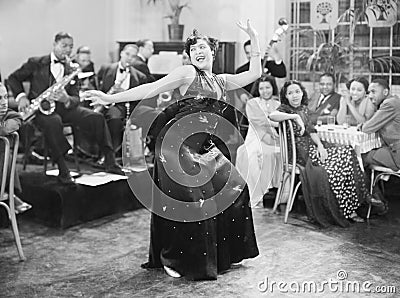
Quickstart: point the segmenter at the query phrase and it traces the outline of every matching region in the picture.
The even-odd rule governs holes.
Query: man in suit
[[[70,175],[64,156],[70,148],[69,144],[63,133],[63,122],[72,123],[75,127],[91,136],[94,142],[98,144],[102,151],[105,157],[105,171],[112,173],[123,174],[119,166],[116,164],[109,131],[103,115],[86,108],[80,107],[79,88],[73,79],[68,85],[52,93],[48,98],[55,101],[55,112],[48,116],[36,110],[34,122],[43,132],[52,157],[57,164],[59,171],[58,180],[64,184],[73,184],[74,182]],[[73,48],[73,39],[71,35],[65,32],[61,32],[55,35],[52,53],[41,57],[32,57],[18,69],[9,76],[8,81],[10,87],[18,103],[18,110],[24,112],[30,104],[32,100],[36,98],[52,85],[60,82],[64,76],[74,72],[68,62]],[[24,91],[23,82],[30,82],[29,94],[27,96]]]
[[[390,89],[387,81],[380,79],[375,79],[370,84],[368,90],[369,94],[368,95],[371,100],[378,109],[372,117],[367,121],[359,126],[360,130],[366,133],[372,133],[379,132],[381,138],[383,142],[383,146],[380,148],[374,149],[363,155],[363,161],[367,168],[370,165],[375,165],[387,167],[395,171],[400,170],[400,98],[390,94]]]
[[[278,78],[282,78],[286,77],[286,67],[282,60],[281,56],[277,49],[274,43],[266,54],[266,57],[261,62],[263,66],[263,73],[268,74],[274,77]],[[236,69],[236,74],[244,72],[249,70],[250,61],[251,57],[251,44],[249,39],[243,44],[244,51],[248,60],[245,64]],[[253,93],[253,84],[255,83],[251,83],[243,88],[249,93]],[[239,95],[242,102],[246,102],[248,98],[248,94],[243,93]]]
[[[312,96],[308,106],[311,112],[310,117],[313,124],[317,124],[317,119],[320,118],[324,124],[327,120],[327,116],[336,116],[339,109],[341,95],[335,92],[334,88],[335,86],[335,79],[332,73],[325,73],[320,76],[319,87],[319,91]]]
[[[77,50],[75,55],[72,61],[79,64],[80,68],[82,69],[82,73],[78,75],[79,80],[80,82],[79,86],[81,91],[90,90],[97,90],[97,79],[95,74],[95,70],[94,63],[91,59],[91,49],[87,46],[80,46]]]
[[[147,83],[147,78],[145,74],[139,71],[132,66],[134,60],[138,52],[138,47],[134,44],[126,44],[120,54],[120,58],[119,62],[114,63],[102,66],[98,73],[99,90],[112,94],[124,91],[144,83]],[[114,151],[118,151],[121,146],[124,126],[124,120],[138,103],[139,102],[129,102],[129,111],[127,111],[127,107],[125,103],[114,104],[104,111],[111,134],[113,147]]]
[[[132,66],[136,69],[145,74],[147,78],[147,82],[151,82],[156,81],[154,77],[150,72],[149,68],[147,64],[150,57],[153,55],[154,51],[154,46],[152,41],[148,39],[143,39],[136,42],[137,48],[138,46],[138,51],[137,55],[133,60]]]

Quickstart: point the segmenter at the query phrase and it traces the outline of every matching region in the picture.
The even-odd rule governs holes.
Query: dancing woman
[[[226,92],[251,83],[261,76],[261,55],[257,33],[248,20],[246,24],[238,23],[239,28],[249,35],[253,49],[251,55],[250,70],[236,75],[226,74],[216,75],[211,72],[219,41],[207,36],[201,35],[195,30],[187,39],[184,49],[190,58],[191,64],[179,67],[160,80],[139,86],[121,93],[110,95],[97,91],[88,91],[83,95],[94,104],[106,104],[147,99],[164,92],[178,88],[182,97],[178,102],[174,118],[170,120],[157,137],[153,178],[157,189],[153,191],[153,200],[149,262],[144,266],[152,268],[164,268],[169,275],[175,277],[183,276],[193,280],[216,279],[218,273],[228,270],[232,264],[258,255],[248,191],[246,184],[231,162],[225,157],[214,143],[217,125],[223,121],[222,113],[226,105]],[[188,209],[183,211],[178,208],[180,202],[187,204]],[[196,184],[199,179],[205,182]]]

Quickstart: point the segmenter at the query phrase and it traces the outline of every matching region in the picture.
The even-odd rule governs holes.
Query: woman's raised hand
[[[248,18],[246,24],[243,24],[241,21],[237,22],[237,26],[249,35],[249,37],[259,36],[256,30],[252,26],[249,19]]]
[[[107,95],[101,91],[95,90],[87,90],[89,91],[85,91],[81,96],[84,100],[93,101],[89,104],[92,106],[97,105],[108,105],[112,102]]]

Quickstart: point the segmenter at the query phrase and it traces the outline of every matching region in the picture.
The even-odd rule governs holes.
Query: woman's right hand
[[[299,115],[296,115],[296,119],[295,117],[294,120],[298,126],[300,130],[299,133],[301,137],[305,132],[305,126],[303,121]]]
[[[99,105],[108,105],[114,102],[110,99],[108,95],[101,91],[95,90],[89,90],[84,92],[83,93],[81,97],[85,100],[92,101],[90,104],[90,106]]]
[[[246,24],[243,24],[241,21],[237,22],[238,27],[249,35],[249,37],[254,37],[258,36],[258,34],[254,27],[250,24],[250,20],[248,18]]]

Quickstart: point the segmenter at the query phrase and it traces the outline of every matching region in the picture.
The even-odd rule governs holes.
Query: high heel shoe
[[[364,221],[364,219],[359,216],[358,216],[356,212],[355,212],[351,214],[350,217],[351,220],[358,223],[363,223]]]
[[[182,277],[181,274],[178,273],[178,272],[171,268],[166,266],[164,266],[164,269],[166,273],[170,276],[174,278],[178,278]]]
[[[22,204],[15,206],[15,212],[16,214],[20,214],[32,208],[32,205],[29,204],[25,202],[22,203]]]

